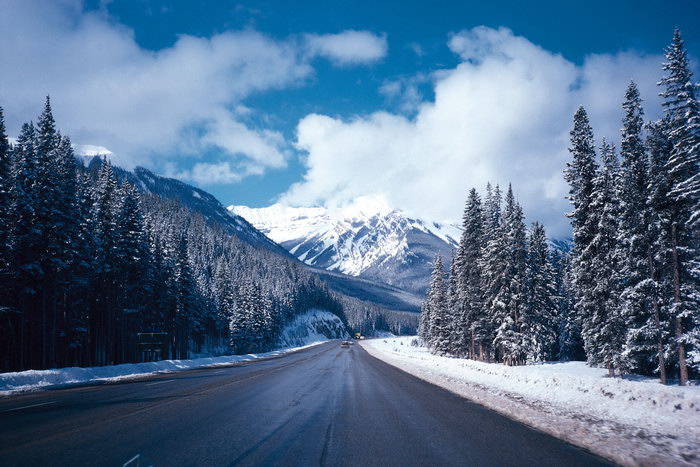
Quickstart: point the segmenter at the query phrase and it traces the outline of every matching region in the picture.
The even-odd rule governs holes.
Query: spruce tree
[[[428,332],[429,342],[429,346],[433,352],[442,355],[449,352],[449,342],[450,324],[447,307],[447,293],[445,285],[443,259],[439,254],[436,258],[431,278],[431,282],[425,306],[429,311],[429,328]]]
[[[528,360],[535,361],[543,361],[551,358],[556,340],[558,323],[557,316],[557,293],[554,272],[544,226],[538,222],[534,222],[530,231],[528,244],[526,289],[523,322],[523,334],[525,341]]]
[[[571,256],[571,284],[574,291],[574,312],[581,325],[582,335],[590,334],[594,329],[592,322],[594,307],[593,291],[595,287],[592,250],[589,248],[596,234],[599,221],[598,214],[592,207],[594,200],[594,182],[598,169],[592,131],[586,111],[583,107],[579,107],[574,116],[571,136],[571,146],[569,150],[573,158],[567,165],[564,175],[570,187],[568,199],[574,209],[568,215],[571,220],[574,244]],[[596,361],[595,355],[588,355],[589,361]],[[593,351],[593,347],[587,346],[586,352]]]
[[[614,146],[604,141],[601,147],[602,166],[594,182],[594,200],[590,207],[600,214],[595,236],[588,247],[591,257],[593,286],[590,307],[592,311],[583,329],[583,337],[590,364],[606,366],[610,376],[628,371],[628,364],[623,354],[623,348],[626,337],[626,325],[620,297],[622,289],[621,267],[623,263],[623,257],[616,247],[619,236],[620,210],[619,193],[619,166]]]
[[[673,280],[671,228],[673,213],[673,204],[669,196],[671,183],[667,170],[667,165],[672,149],[672,145],[669,139],[668,121],[664,119],[648,125],[649,133],[647,140],[647,146],[649,150],[649,184],[647,204],[650,216],[648,230],[650,241],[650,249],[648,257],[649,271],[649,279],[639,287],[647,294],[652,312],[641,326],[633,327],[628,338],[630,348],[654,356],[658,363],[656,368],[662,384],[666,384],[667,378],[666,374],[667,358],[670,348],[671,323],[670,314],[673,303]]]
[[[671,188],[669,196],[673,204],[671,239],[674,297],[673,315],[679,370],[679,384],[684,385],[688,382],[687,352],[694,353],[700,344],[698,334],[700,319],[700,244],[700,109],[684,43],[679,30],[675,30],[672,44],[666,50],[666,60],[662,67],[669,73],[659,82],[666,89],[662,93],[672,149],[667,165]],[[700,361],[690,364],[700,365]]]
[[[504,250],[503,262],[500,273],[501,277],[501,285],[492,302],[492,316],[495,328],[494,346],[498,351],[499,360],[503,361],[509,365],[517,365],[525,363],[526,355],[525,337],[523,333],[523,317],[525,301],[526,257],[526,235],[522,209],[515,199],[511,185],[506,194],[503,218],[503,224],[501,244]]]
[[[464,213],[462,226],[463,230],[456,261],[457,284],[461,306],[461,315],[462,327],[465,335],[463,336],[470,358],[477,358],[477,353],[483,359],[483,352],[477,352],[477,348],[482,349],[485,341],[489,338],[487,321],[488,317],[484,310],[483,277],[482,270],[483,262],[482,257],[485,246],[484,241],[484,214],[482,209],[481,200],[476,190],[473,187],[470,191]]]

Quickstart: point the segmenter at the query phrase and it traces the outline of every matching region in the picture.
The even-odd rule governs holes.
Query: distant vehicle
[[[349,343],[347,341],[343,341],[342,343],[341,341],[340,347],[343,348],[347,348],[349,347]]]
[[[354,345],[354,342],[351,340],[347,340],[346,342],[350,345]]]
[[[359,339],[363,338],[362,337],[361,333],[357,332],[359,333],[355,333],[354,338],[359,340]]]

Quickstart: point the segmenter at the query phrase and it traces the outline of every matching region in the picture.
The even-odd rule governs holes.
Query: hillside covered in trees
[[[487,187],[484,203],[475,189],[470,192],[463,218],[463,236],[445,281],[443,258],[437,257],[428,296],[424,304],[419,333],[433,352],[520,366],[530,361],[584,359],[592,366],[606,367],[610,376],[627,374],[658,375],[662,384],[675,374],[683,386],[691,374],[700,375],[700,105],[681,34],[677,29],[666,52],[665,75],[659,83],[665,111],[662,120],[645,123],[642,102],[636,84],[631,82],[624,96],[620,151],[603,138],[597,150],[587,113],[582,106],[576,111],[571,136],[571,160],[563,176],[569,184],[574,247],[570,254],[555,254],[549,246],[543,226],[535,221],[528,232],[523,221],[523,212],[509,186],[503,206],[499,187]]]
[[[9,143],[0,109],[0,308],[0,371],[75,366],[92,366],[141,361],[145,357],[137,346],[138,333],[166,333],[168,342],[161,358],[187,358],[194,354],[217,354],[267,351],[275,347],[284,324],[313,307],[330,311],[353,329],[369,333],[376,329],[415,330],[416,315],[393,314],[379,307],[333,292],[312,272],[254,229],[252,240],[234,235],[236,219],[225,219],[230,225],[212,221],[202,204],[194,209],[158,193],[157,187],[134,186],[134,177],[105,160],[96,160],[86,168],[75,158],[70,139],[58,132],[48,97],[36,124],[24,124],[14,146]]]

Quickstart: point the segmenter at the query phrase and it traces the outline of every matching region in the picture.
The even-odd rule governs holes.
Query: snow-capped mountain
[[[436,223],[409,217],[401,210],[393,209],[380,198],[361,197],[348,206],[334,209],[289,207],[277,204],[264,208],[251,208],[244,206],[229,206],[229,210],[242,217],[298,258],[310,265],[368,279],[376,280],[422,294],[427,287],[433,260],[438,252],[449,259],[460,237],[460,230],[455,226]]]

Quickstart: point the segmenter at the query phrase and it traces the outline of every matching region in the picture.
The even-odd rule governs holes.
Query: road
[[[276,358],[221,368],[189,371],[146,378],[136,381],[76,387],[0,398],[0,466],[28,465],[121,466],[131,461],[130,466],[223,465],[341,465],[366,466],[531,465],[544,466],[605,465],[606,461],[409,375],[370,356],[358,345],[340,349],[338,342],[330,342]]]

